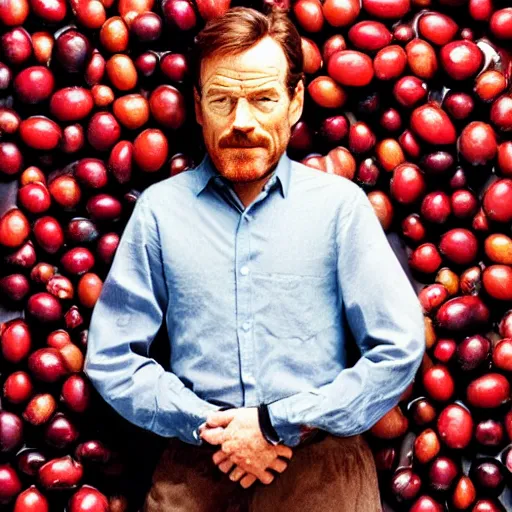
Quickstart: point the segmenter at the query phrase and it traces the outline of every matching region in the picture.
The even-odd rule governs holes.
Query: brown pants
[[[203,446],[197,447],[172,439],[163,454],[153,475],[153,484],[146,498],[143,512],[353,512],[382,512],[376,471],[373,455],[367,443],[361,435],[345,438],[340,438],[328,435],[320,439],[296,447],[288,468],[267,486],[258,482],[246,490],[232,481],[215,466],[210,457],[219,447]]]

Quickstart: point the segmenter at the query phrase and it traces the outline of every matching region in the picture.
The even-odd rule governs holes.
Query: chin
[[[260,158],[247,158],[246,156],[239,153],[238,155],[232,156],[228,159],[221,159],[218,166],[219,173],[231,180],[237,182],[254,181],[259,179],[265,175],[267,171],[271,166],[266,159]]]

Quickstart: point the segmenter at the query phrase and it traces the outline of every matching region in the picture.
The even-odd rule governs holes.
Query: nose
[[[252,130],[256,127],[255,120],[252,113],[250,106],[248,102],[245,98],[239,98],[236,108],[235,113],[235,117],[232,128],[244,132],[248,132]]]

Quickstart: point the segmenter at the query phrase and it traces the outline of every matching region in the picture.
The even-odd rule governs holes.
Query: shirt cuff
[[[206,419],[208,414],[213,411],[219,410],[218,407],[211,404],[208,405],[210,406],[202,411],[202,414],[194,416],[185,428],[180,429],[180,432],[177,437],[182,441],[186,443],[195,445],[200,446],[204,443],[200,436],[200,429],[202,425],[206,423]]]
[[[280,440],[286,445],[291,447],[296,446],[306,437],[306,432],[310,430],[301,425],[294,425],[289,422],[283,401],[276,401],[267,406],[270,421],[273,428],[276,432]]]

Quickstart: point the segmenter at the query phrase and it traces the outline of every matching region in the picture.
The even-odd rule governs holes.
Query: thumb
[[[228,425],[234,418],[236,413],[236,409],[232,409],[225,411],[217,411],[209,413],[207,417],[207,425],[210,427],[224,427]]]

